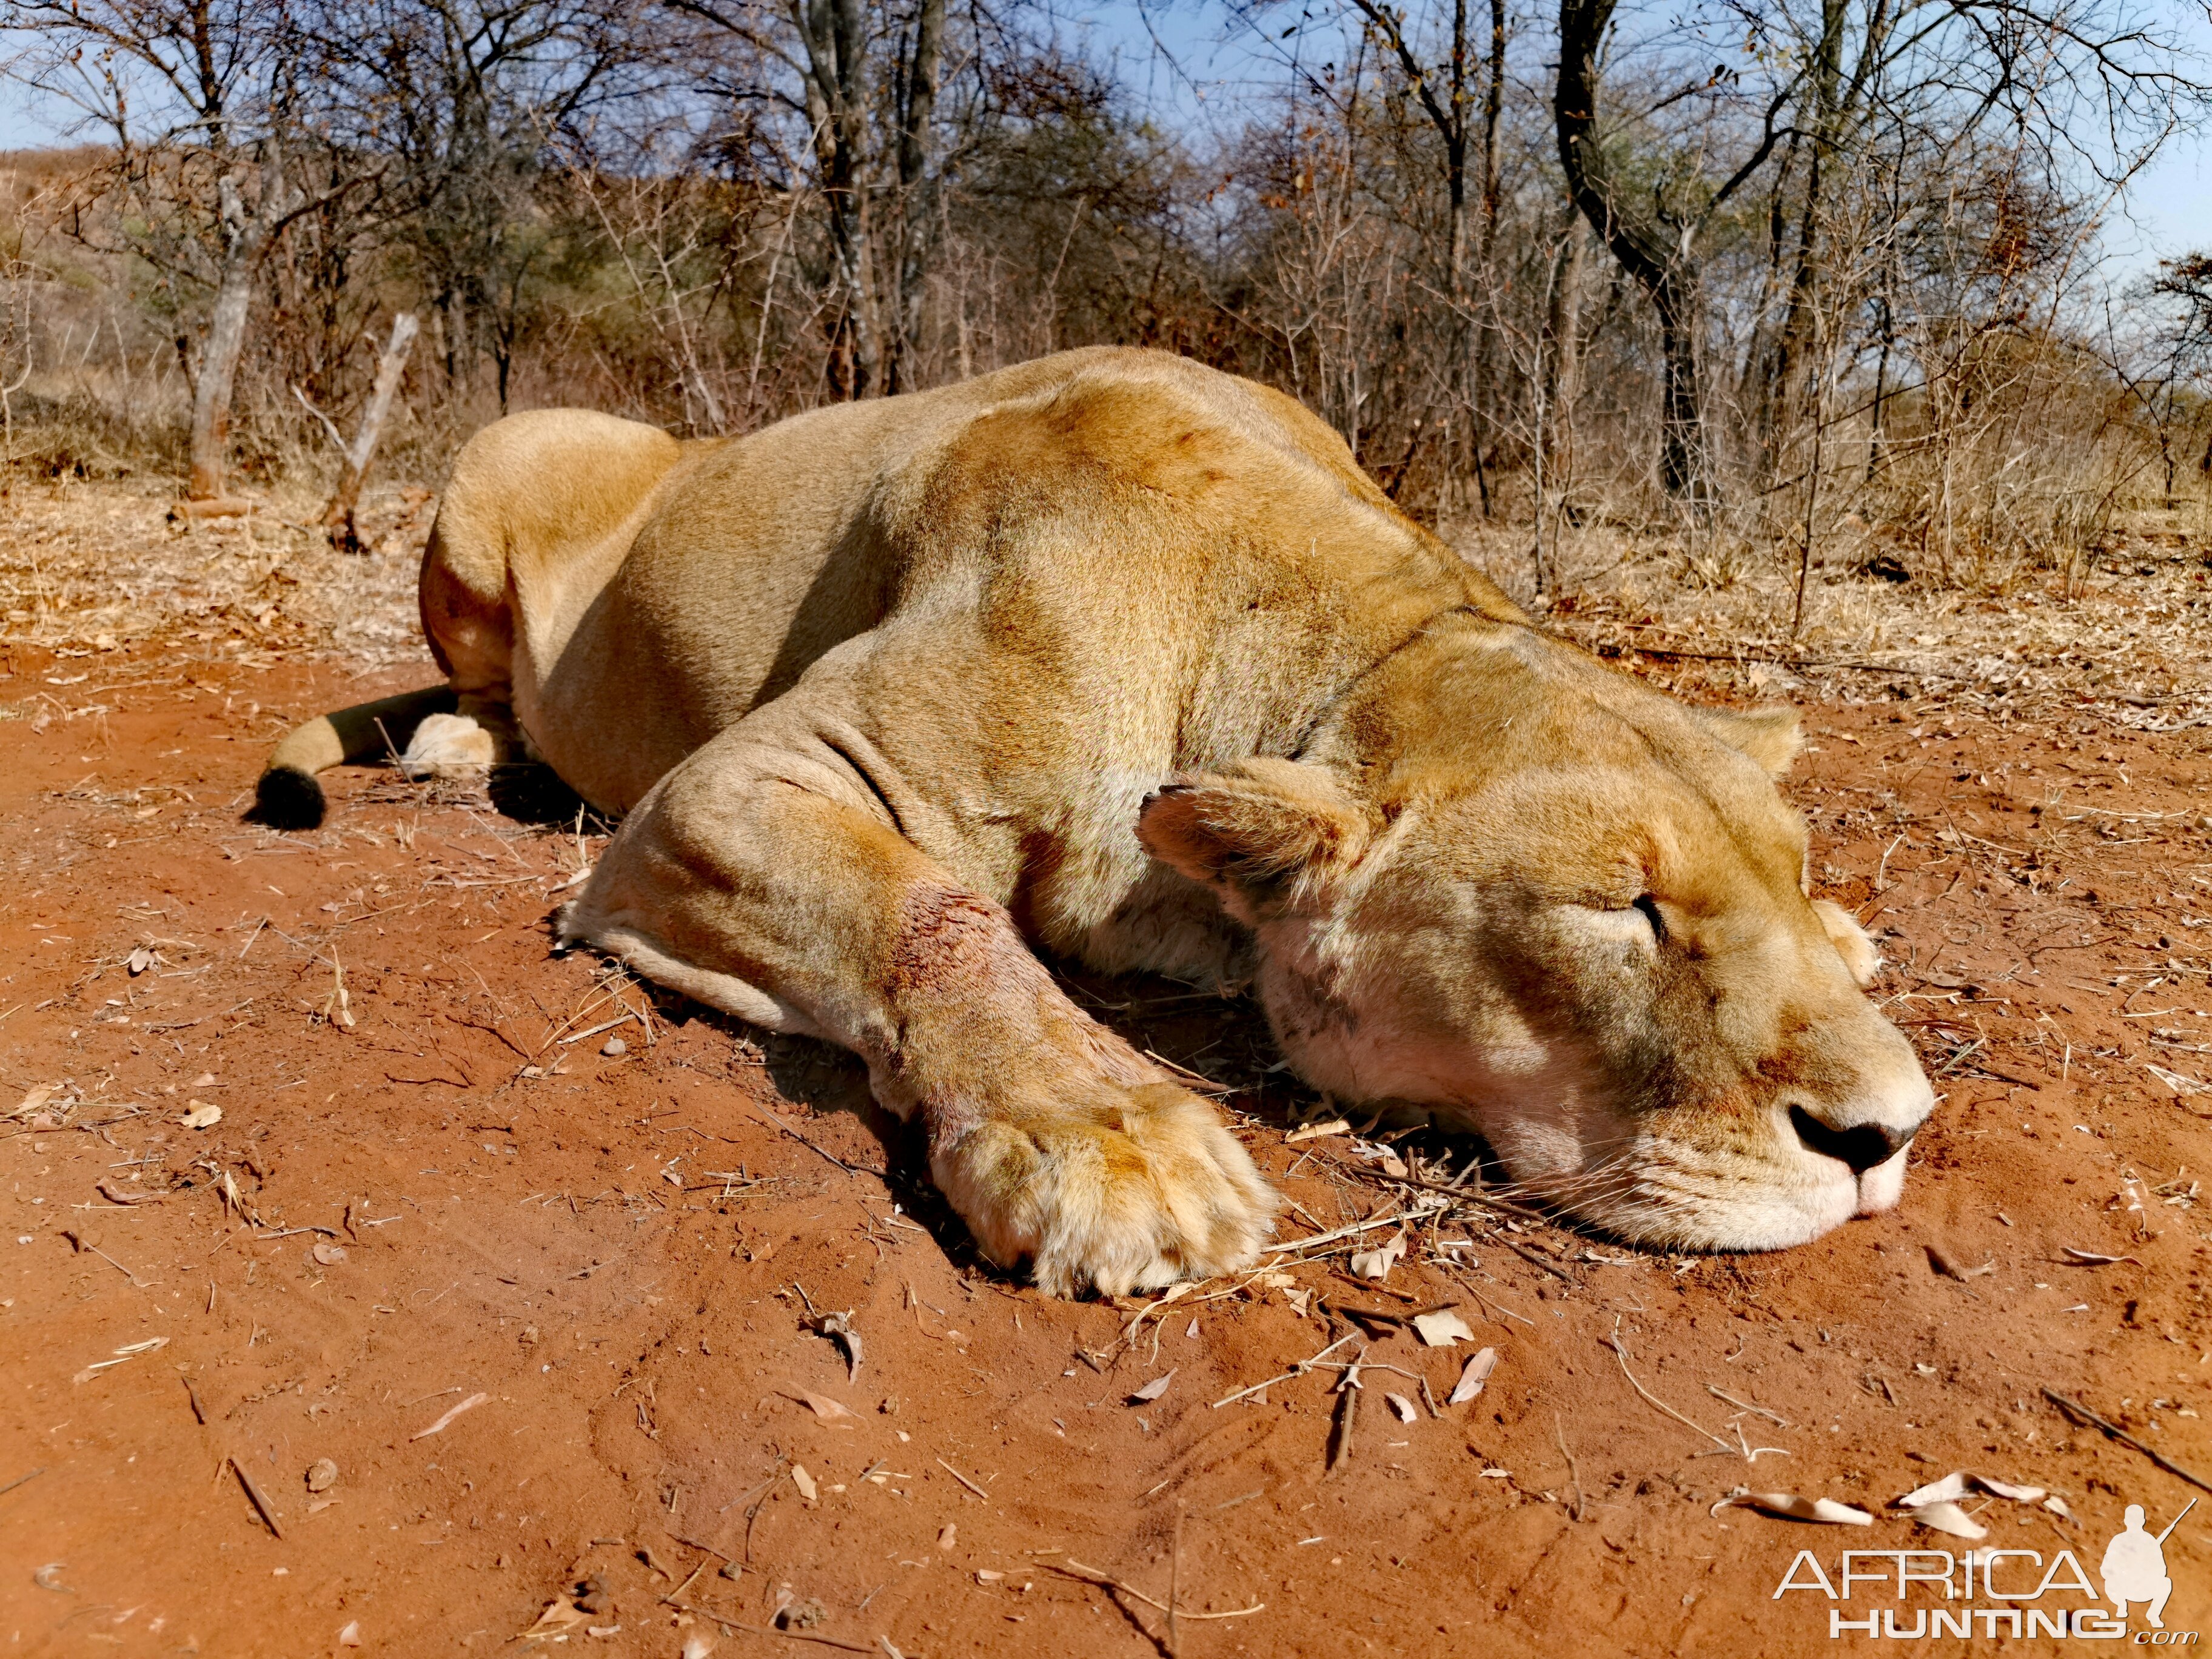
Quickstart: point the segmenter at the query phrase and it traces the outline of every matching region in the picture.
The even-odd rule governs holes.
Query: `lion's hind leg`
[[[317,717],[293,729],[276,745],[257,784],[254,817],[272,827],[286,830],[313,829],[322,822],[327,804],[316,775],[332,767],[391,756],[398,748],[410,744],[423,724],[453,718],[459,700],[450,685],[440,684],[351,707]]]
[[[505,701],[463,696],[453,712],[433,714],[422,720],[395,761],[400,772],[412,781],[482,779],[493,767],[532,757]]]

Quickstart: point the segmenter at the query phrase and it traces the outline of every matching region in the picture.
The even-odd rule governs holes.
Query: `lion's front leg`
[[[1251,1259],[1270,1228],[1274,1200],[1245,1153],[1207,1106],[1076,1007],[1050,979],[1001,908],[969,890],[894,830],[880,804],[833,755],[761,744],[747,721],[705,746],[662,781],[632,814],[562,924],[564,936],[607,949],[662,982],[774,1028],[824,1035],[866,1058],[878,1100],[902,1117],[921,1117],[933,1177],[989,1256],[1008,1267],[1026,1257],[1046,1291],[1125,1292],[1229,1270]]]

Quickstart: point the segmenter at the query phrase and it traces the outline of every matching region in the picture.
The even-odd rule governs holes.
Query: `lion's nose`
[[[1879,1122],[1863,1121],[1839,1128],[1821,1121],[1802,1106],[1793,1105],[1790,1109],[1790,1121],[1802,1143],[1813,1152],[1844,1162],[1856,1176],[1887,1162],[1911,1141],[1918,1126],[1902,1129]]]

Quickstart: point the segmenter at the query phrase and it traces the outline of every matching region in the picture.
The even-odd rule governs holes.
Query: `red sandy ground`
[[[2162,1528],[2193,1488],[2053,1407],[2045,1387],[2071,1395],[2185,1467],[2212,1471],[2201,1170],[2212,1093],[2179,1093],[2144,1068],[2212,1079],[2212,749],[2203,731],[2130,734],[2063,715],[2005,726],[1899,702],[1815,704],[1799,781],[1829,890],[1891,935],[1882,997],[1916,1038],[1943,1093],[1899,1212],[1778,1256],[1670,1261],[1546,1228],[1477,1242],[1459,1274],[1415,1252],[1379,1293],[1323,1262],[1294,1269],[1297,1285],[1354,1308],[1454,1302],[1500,1361],[1479,1401],[1401,1424],[1382,1397],[1415,1382],[1370,1370],[1348,1460],[1325,1479],[1334,1372],[1278,1383],[1260,1403],[1212,1404],[1322,1349],[1332,1332],[1274,1289],[1206,1285],[1122,1344],[1129,1309],[1051,1302],[980,1266],[842,1056],[749,1034],[665,999],[657,1028],[548,1044],[606,1018],[597,963],[550,954],[544,922],[577,841],[356,771],[336,775],[325,830],[280,836],[238,816],[268,741],[292,719],[427,678],[125,653],[61,657],[20,645],[1,660],[0,1113],[49,1084],[48,1105],[0,1126],[0,1638],[7,1652],[326,1655],[507,1650],[556,1597],[599,1581],[564,1650],[674,1656],[695,1636],[724,1654],[1153,1654],[1170,1643],[1155,1609],[1063,1569],[1073,1561],[1182,1608],[1182,1655],[1834,1652],[1819,1594],[1771,1595],[1796,1550],[1969,1547],[1881,1512],[1893,1497],[1958,1468],[2054,1489],[2077,1517],[1994,1501],[1990,1543],[2096,1561],[2131,1500]],[[1240,1133],[1289,1194],[1288,1237],[1398,1206],[1342,1137],[1286,1148],[1279,1076]],[[1110,1018],[1202,1070],[1249,1066],[1257,1016],[1108,985]],[[2168,1540],[2172,1629],[2212,1623],[2212,1504]],[[1712,1504],[1742,1486],[1838,1498],[1878,1513],[1867,1529],[1807,1526]],[[1465,1356],[1390,1335],[1367,1352],[1446,1396]],[[1747,1464],[1638,1397],[1607,1339],[1616,1332],[1644,1388],[1705,1430],[1787,1451]],[[808,1310],[848,1310],[864,1349],[856,1380]],[[787,1596],[837,1648],[757,1632]],[[263,1523],[225,1458],[252,1475],[283,1534]],[[215,1127],[179,1124],[193,1101],[222,1108]],[[812,1392],[854,1413],[824,1421],[797,1396]],[[2067,1248],[2131,1260],[2069,1266]],[[1156,1402],[1128,1396],[1172,1368]]]

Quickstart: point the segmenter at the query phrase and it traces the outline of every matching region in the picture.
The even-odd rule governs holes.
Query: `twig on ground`
[[[2097,1428],[2108,1437],[2142,1453],[2160,1468],[2203,1490],[2212,1492],[2212,1483],[2181,1467],[2118,1425],[2092,1412],[2076,1401],[2045,1386],[2041,1390],[2044,1395],[2079,1423]]]
[[[1707,1384],[1708,1393],[1741,1410],[1765,1418],[1784,1430],[1792,1426],[1789,1422],[1771,1411],[1737,1400],[1715,1385]]]
[[[1563,1425],[1559,1412],[1554,1411],[1555,1436],[1568,1468],[1575,1496],[1574,1521],[1579,1523],[1585,1518],[1585,1496],[1580,1480],[1577,1462],[1565,1438]]]
[[[1241,1390],[1214,1402],[1212,1408],[1217,1409],[1261,1391],[1277,1382],[1291,1380],[1305,1374],[1330,1353],[1356,1339],[1355,1334],[1337,1339],[1310,1358],[1299,1362],[1291,1370]]]
[[[746,1107],[772,1125],[844,1171],[851,1174],[872,1176],[879,1179],[888,1179],[888,1171],[849,1164],[827,1150],[794,1127],[779,1115],[750,1101],[745,1101]]]
[[[941,1457],[938,1457],[935,1461],[972,1493],[988,1500],[989,1495],[985,1489],[963,1474]]]
[[[1492,1242],[1502,1243],[1511,1251],[1537,1267],[1555,1276],[1571,1287],[1578,1287],[1577,1281],[1562,1268],[1497,1231],[1488,1235]]]
[[[1624,1375],[1638,1394],[1656,1409],[1712,1442],[1723,1451],[1735,1451],[1725,1439],[1703,1428],[1652,1395],[1634,1376],[1629,1369],[1626,1350],[1614,1333],[1601,1339],[1615,1353]]]
[[[227,1455],[227,1460],[255,1509],[273,1535],[281,1541],[284,1535],[276,1513],[268,1500],[260,1491],[242,1463],[234,1454]]]
[[[1097,1569],[1071,1559],[1062,1563],[1040,1561],[1037,1565],[1050,1571],[1058,1571],[1120,1591],[1164,1613],[1168,1610],[1165,1605]],[[1181,1618],[1197,1620],[1222,1620],[1249,1616],[1265,1609],[1266,1603],[1256,1603],[1246,1608],[1209,1613],[1182,1610]]]

